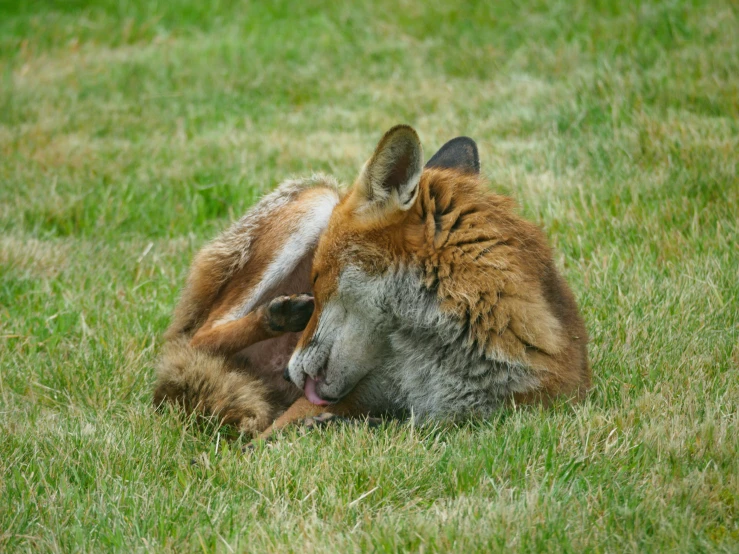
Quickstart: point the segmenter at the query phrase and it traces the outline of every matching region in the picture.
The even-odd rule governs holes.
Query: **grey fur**
[[[292,380],[302,387],[304,373],[314,377],[327,366],[340,368],[325,378],[324,395],[341,396],[355,385],[369,413],[394,413],[411,411],[418,420],[480,415],[485,416],[496,410],[513,392],[524,392],[538,386],[538,381],[529,368],[498,355],[485,353],[470,347],[470,341],[464,326],[441,312],[436,296],[422,284],[419,273],[408,268],[397,270],[382,277],[368,275],[360,269],[350,266],[341,275],[338,296],[342,304],[336,311],[345,315],[339,320],[327,322],[308,347],[297,352],[291,360],[289,368]],[[345,339],[344,329],[358,324],[363,323],[362,332],[353,334]],[[347,382],[348,373],[354,378]]]

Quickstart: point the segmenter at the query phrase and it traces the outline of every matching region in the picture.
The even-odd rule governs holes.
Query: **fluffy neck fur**
[[[512,394],[522,402],[543,395],[580,394],[590,386],[586,349],[587,336],[571,292],[557,272],[545,236],[539,228],[516,215],[512,199],[489,192],[478,177],[453,170],[426,170],[421,178],[418,202],[403,218],[385,225],[382,231],[374,234],[373,241],[388,244],[386,272],[381,278],[400,325],[391,335],[394,353],[393,373],[409,396],[423,390],[410,405],[421,403],[428,408],[418,410],[432,412],[446,405],[449,412],[466,412],[475,407],[484,412],[495,407],[488,404]],[[471,392],[466,389],[475,376],[490,381]],[[379,269],[376,260],[365,268],[374,274]],[[469,402],[468,409],[461,409],[459,403]],[[438,394],[428,393],[431,386]]]

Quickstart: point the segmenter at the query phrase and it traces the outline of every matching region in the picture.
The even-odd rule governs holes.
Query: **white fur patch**
[[[267,268],[261,280],[250,292],[243,302],[228,313],[225,317],[218,321],[216,325],[241,318],[265,301],[268,292],[280,286],[282,282],[288,279],[304,259],[315,246],[326,227],[332,212],[338,202],[337,196],[333,194],[324,194],[310,200],[312,205],[301,218],[295,221],[293,231],[283,245],[275,245],[279,250],[274,258]]]

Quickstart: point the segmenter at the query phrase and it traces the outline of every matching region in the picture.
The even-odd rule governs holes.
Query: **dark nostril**
[[[286,366],[283,372],[283,379],[288,382],[292,382],[291,379],[288,366]]]

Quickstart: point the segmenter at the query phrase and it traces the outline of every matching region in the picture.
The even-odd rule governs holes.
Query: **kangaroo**
[[[399,124],[384,135],[351,188],[333,210],[315,249],[310,280],[315,306],[284,373],[305,395],[275,421],[263,436],[299,418],[326,412],[342,416],[413,413],[416,420],[485,416],[509,402],[524,404],[550,401],[558,396],[580,400],[591,385],[591,374],[587,353],[587,333],[572,292],[556,268],[544,232],[515,213],[512,199],[490,192],[479,174],[479,157],[474,141],[462,136],[447,143],[424,167],[422,146],[414,128]]]

